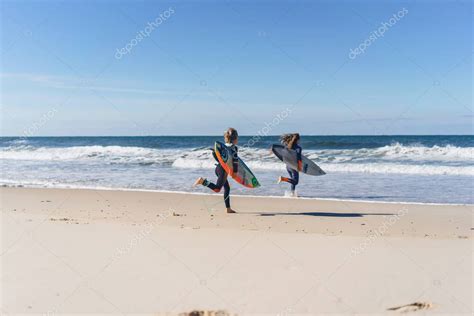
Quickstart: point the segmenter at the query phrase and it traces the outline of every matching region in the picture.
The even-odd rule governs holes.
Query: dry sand
[[[468,206],[355,202],[307,199],[232,197],[233,207],[240,213],[231,215],[223,213],[222,195],[93,190],[1,188],[1,310],[3,314],[39,313],[53,315],[78,313],[151,314],[178,314],[194,310],[221,311],[239,315],[258,314],[382,314],[395,315],[406,312],[421,314],[471,315],[473,307],[472,266],[473,206]]]

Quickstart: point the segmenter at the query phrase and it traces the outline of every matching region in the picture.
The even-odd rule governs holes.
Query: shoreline
[[[42,185],[7,184],[0,184],[0,187],[7,188],[43,189],[62,190],[79,190],[102,191],[140,192],[161,193],[187,194],[207,196],[215,196],[217,193],[210,193],[186,191],[180,191],[156,189],[123,188],[105,187],[70,186],[53,186],[49,187]],[[342,202],[361,203],[390,204],[413,205],[453,206],[474,206],[474,204],[452,203],[415,202],[405,201],[379,201],[369,200],[345,199],[331,198],[309,197],[300,196],[296,199],[301,200],[326,201]],[[232,194],[231,197],[248,198],[269,198],[290,200],[293,198],[284,196],[266,195],[236,194]]]
[[[18,201],[5,199],[1,208],[19,209],[19,201],[24,201],[23,214],[44,215],[41,211],[44,200],[57,201],[72,204],[67,209],[61,203],[55,213],[66,218],[76,219],[78,223],[89,223],[97,220],[101,222],[119,222],[138,225],[144,222],[154,222],[157,216],[165,217],[162,225],[210,228],[243,229],[258,228],[262,225],[271,225],[264,231],[313,233],[327,235],[332,233],[338,235],[370,236],[375,229],[385,225],[387,221],[401,212],[405,213],[390,230],[389,235],[404,237],[471,238],[473,230],[471,224],[474,207],[470,205],[460,205],[372,202],[303,198],[295,198],[236,195],[231,196],[231,204],[238,214],[234,216],[223,213],[225,209],[222,194],[175,192],[164,192],[140,190],[41,188],[16,188],[0,187],[1,196],[16,197]],[[170,211],[179,215],[168,216]],[[318,221],[308,219],[317,217]]]

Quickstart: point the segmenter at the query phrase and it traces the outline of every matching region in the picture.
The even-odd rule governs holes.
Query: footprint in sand
[[[63,221],[68,222],[66,221],[70,221],[73,219],[65,218],[50,218],[50,221]]]
[[[433,308],[433,304],[428,302],[416,302],[414,303],[400,306],[396,307],[389,308],[386,310],[393,311],[397,311],[403,313],[413,312],[421,310],[425,310]]]
[[[232,315],[223,310],[213,311],[207,311],[198,310],[187,313],[181,313],[180,316],[230,316]]]

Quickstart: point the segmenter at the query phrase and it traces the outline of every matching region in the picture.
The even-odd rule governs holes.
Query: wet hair
[[[238,133],[236,129],[232,128],[228,128],[224,133],[224,139],[226,143],[233,143],[238,137]]]
[[[300,137],[299,133],[295,133],[291,134],[291,133],[289,134],[284,134],[280,137],[281,143],[285,145],[290,149],[292,149],[295,144],[299,141]]]

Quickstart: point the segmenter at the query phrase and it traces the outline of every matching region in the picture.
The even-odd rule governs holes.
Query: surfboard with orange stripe
[[[215,154],[220,164],[229,175],[237,182],[248,188],[256,188],[260,186],[260,184],[255,176],[245,163],[238,157],[238,170],[235,174],[233,171],[232,157],[233,153],[224,143],[217,141],[216,140],[214,148]]]

